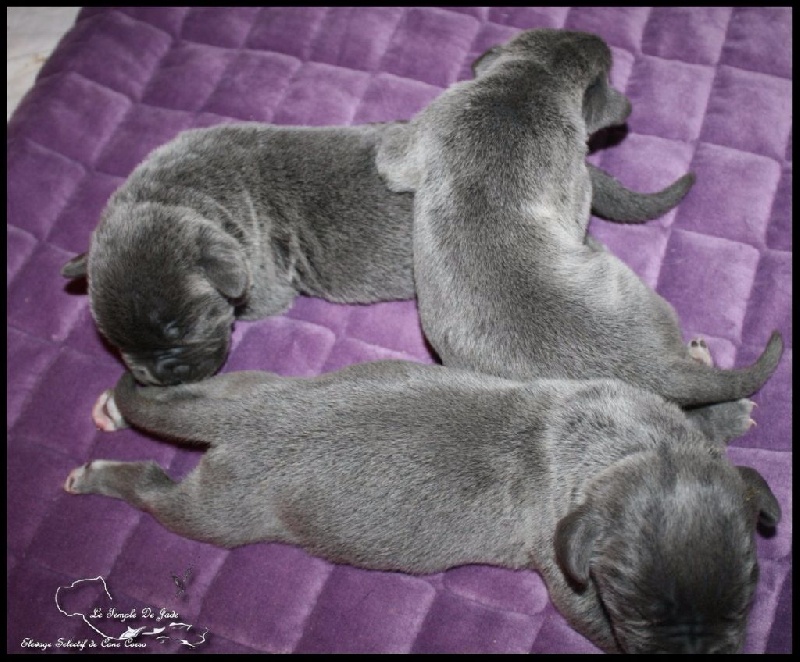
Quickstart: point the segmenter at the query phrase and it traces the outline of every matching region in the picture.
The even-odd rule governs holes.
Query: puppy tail
[[[661,216],[678,205],[694,184],[696,178],[693,173],[688,173],[663,190],[653,193],[640,193],[629,190],[607,173],[587,163],[593,187],[592,210],[596,215],[612,221],[624,223],[639,223]]]
[[[661,378],[657,390],[669,399],[683,406],[709,404],[748,397],[760,389],[778,367],[783,351],[783,342],[781,334],[774,330],[765,349],[755,363],[746,368],[727,370],[708,366],[692,360],[681,362],[678,366],[672,365]]]

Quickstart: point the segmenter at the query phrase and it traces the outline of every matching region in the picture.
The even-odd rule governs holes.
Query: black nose
[[[152,365],[153,376],[159,384],[167,386],[199,381],[213,375],[221,365],[225,356],[224,352],[217,356],[202,358],[182,353],[178,355],[175,352],[158,357]]]
[[[176,384],[180,383],[188,378],[191,372],[191,367],[179,358],[168,356],[158,357],[154,369],[155,377],[162,383],[166,385]]]

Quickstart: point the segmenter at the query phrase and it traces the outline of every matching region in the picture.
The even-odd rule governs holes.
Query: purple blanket
[[[121,501],[97,496],[68,496],[61,488],[70,469],[90,459],[155,460],[177,478],[190,471],[200,454],[127,429],[110,435],[96,431],[89,414],[93,403],[122,374],[122,365],[102,342],[91,320],[85,287],[70,285],[58,273],[63,263],[86,248],[106,199],[148,152],[188,128],[241,120],[308,125],[349,124],[409,118],[450,84],[470,76],[469,63],[485,49],[528,27],[562,27],[595,32],[610,44],[615,58],[612,80],[634,103],[626,137],[590,157],[632,189],[651,192],[692,169],[698,182],[680,206],[664,217],[633,228],[593,219],[590,230],[676,307],[685,337],[704,335],[719,366],[730,367],[752,363],[776,327],[788,346],[776,374],[755,397],[757,426],[730,446],[729,457],[764,474],[785,514],[773,536],[757,536],[761,573],[744,650],[751,652],[791,651],[792,454],[791,449],[791,181],[792,8],[301,8],[84,8],[7,126],[7,282],[8,413],[7,646],[8,652],[136,650],[152,652],[597,652],[553,608],[539,574],[473,565],[422,577],[333,565],[289,545],[257,544],[229,551],[181,538]],[[287,314],[236,326],[228,370],[262,369],[293,376],[312,376],[358,362],[390,357],[431,363],[413,301],[349,307],[301,297]]]

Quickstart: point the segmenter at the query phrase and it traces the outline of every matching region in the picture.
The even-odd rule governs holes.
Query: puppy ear
[[[745,485],[745,502],[754,509],[759,524],[772,528],[781,520],[781,508],[776,498],[765,480],[758,471],[752,468],[743,466],[736,466]]]
[[[84,252],[69,260],[61,269],[61,275],[67,278],[73,279],[87,275],[87,263],[88,253]]]
[[[583,112],[588,136],[600,129],[624,123],[631,111],[631,105],[627,97],[619,92],[609,85],[605,71],[599,75],[585,90],[583,101]]]
[[[248,292],[250,281],[249,272],[243,250],[233,239],[220,233],[216,233],[213,241],[209,240],[204,243],[200,260],[200,265],[212,286],[228,299],[235,300],[242,300]]]
[[[389,189],[396,192],[413,192],[418,188],[421,177],[421,156],[419,152],[416,127],[412,122],[403,124],[394,124],[388,127],[382,136],[376,152],[376,166],[379,173],[384,179]]]
[[[592,555],[595,549],[595,544],[601,532],[600,524],[588,504],[583,504],[560,520],[556,528],[554,543],[556,560],[564,573],[569,579],[580,586],[584,586],[589,580],[590,563]]]
[[[501,54],[501,46],[495,46],[486,51],[475,60],[473,62],[471,66],[474,78],[476,78],[485,73],[488,69],[498,58]]]

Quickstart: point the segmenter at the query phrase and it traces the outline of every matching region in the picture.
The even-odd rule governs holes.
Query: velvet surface
[[[107,198],[147,153],[184,129],[241,120],[310,125],[348,124],[409,118],[451,83],[470,76],[469,64],[480,52],[526,28],[561,27],[596,32],[610,44],[615,58],[612,80],[634,103],[627,130],[589,157],[634,190],[656,190],[691,169],[698,182],[677,210],[641,226],[618,226],[594,218],[589,229],[677,308],[685,338],[703,334],[721,367],[741,366],[754,360],[775,327],[783,332],[787,347],[779,369],[755,398],[757,426],[732,444],[729,457],[764,474],[785,514],[774,536],[757,536],[761,575],[748,630],[746,652],[791,651],[792,453],[791,220],[792,8],[730,8],[242,7],[238,8],[84,8],[7,126],[7,497],[7,651],[72,650],[101,651],[103,638],[78,614],[106,600],[95,625],[106,635],[166,622],[145,619],[148,608],[172,610],[193,627],[182,636],[202,652],[598,652],[554,610],[539,574],[473,565],[423,577],[333,565],[288,545],[260,544],[228,551],[180,538],[123,502],[97,496],[70,497],[61,488],[70,469],[91,459],[156,460],[176,479],[196,465],[199,454],[130,430],[109,434],[96,431],[89,412],[99,393],[115,383],[123,366],[100,339],[91,320],[84,286],[69,285],[58,273],[64,262],[85,248]],[[224,370],[262,369],[293,376],[312,376],[361,361],[390,357],[431,363],[413,301],[349,307],[301,297],[285,315],[236,325],[232,353]],[[190,651],[173,631],[171,640],[139,635],[143,652]],[[108,617],[107,605],[136,615],[125,621]],[[113,601],[93,583],[71,583],[101,576]]]

